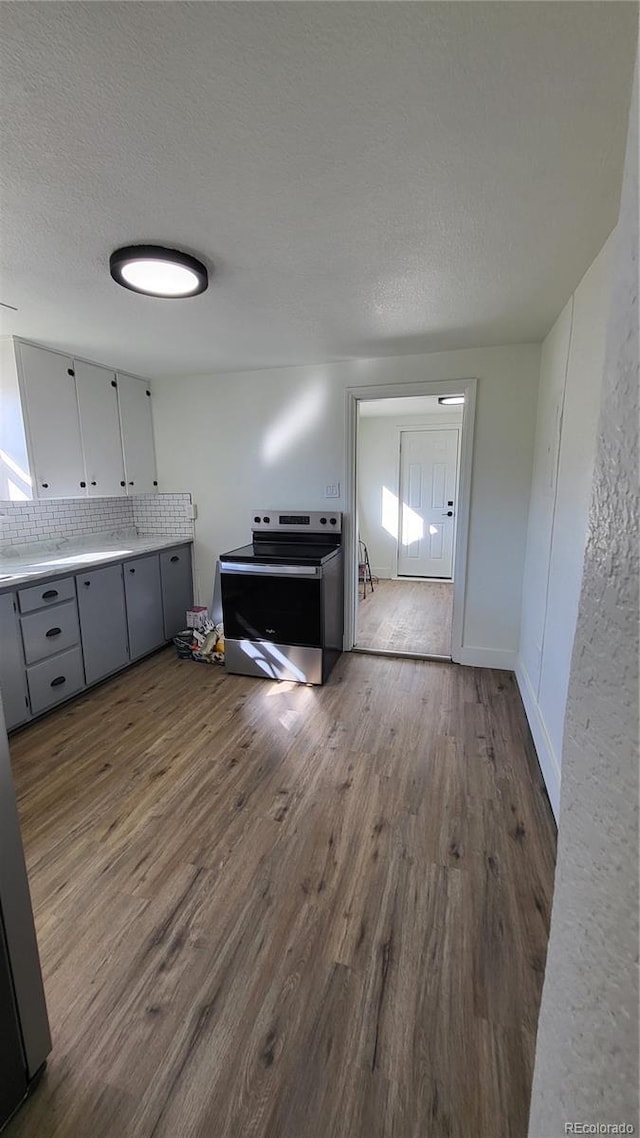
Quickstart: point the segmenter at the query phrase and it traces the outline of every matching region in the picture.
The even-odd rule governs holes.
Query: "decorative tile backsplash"
[[[163,534],[183,538],[193,538],[194,526],[191,514],[191,496],[188,492],[174,494],[154,494],[133,497],[130,501],[133,507],[133,523],[137,531],[142,534]]]
[[[188,539],[193,537],[193,522],[191,518],[191,495],[187,493],[159,494],[127,498],[68,499],[45,501],[0,501],[0,547],[20,545],[66,538],[76,538],[86,535],[134,529],[141,534],[162,534]]]

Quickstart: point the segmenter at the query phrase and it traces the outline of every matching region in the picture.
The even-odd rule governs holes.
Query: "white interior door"
[[[456,492],[459,434],[458,428],[402,431],[400,442],[400,534],[398,554],[398,575],[452,579],[456,505]]]

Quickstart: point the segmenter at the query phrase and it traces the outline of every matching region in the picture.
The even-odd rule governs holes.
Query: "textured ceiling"
[[[16,315],[3,309],[3,330],[149,374],[208,372],[541,339],[615,222],[634,52],[635,3],[65,3],[0,3],[2,126],[1,300],[18,307]],[[194,250],[216,266],[210,290],[198,298],[176,302],[144,298],[118,288],[108,276],[108,255],[118,245],[148,240]]]

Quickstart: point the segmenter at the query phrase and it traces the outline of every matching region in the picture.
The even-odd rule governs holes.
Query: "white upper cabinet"
[[[117,385],[114,371],[97,365],[78,361],[74,366],[84,459],[86,488],[88,496],[118,496],[126,494],[122,443],[120,430]]]
[[[21,389],[26,412],[26,431],[31,461],[31,473],[34,496],[44,498],[77,497],[83,495],[85,478],[73,360],[61,354],[21,342],[18,346],[20,366]]]
[[[56,351],[15,339],[0,339],[0,499],[104,497],[153,493],[157,488],[150,390],[148,381],[96,364],[74,359]]]
[[[157,487],[155,453],[153,432],[150,389],[147,382],[126,374],[118,373],[117,382],[125,473],[128,493],[132,495],[154,493]]]

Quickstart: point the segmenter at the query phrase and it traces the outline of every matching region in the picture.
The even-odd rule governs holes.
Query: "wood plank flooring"
[[[366,599],[361,596],[358,604],[357,637],[358,647],[390,651],[417,652],[449,656],[451,652],[451,625],[453,601],[453,584],[449,582],[437,582],[418,580],[391,580],[381,579],[370,592],[368,587]]]
[[[168,649],[14,737],[11,747],[55,1047],[42,1083],[7,1130],[7,1138],[525,1138],[554,871],[555,829],[512,675],[420,661],[344,655],[323,689],[225,675],[222,669],[180,661]]]

